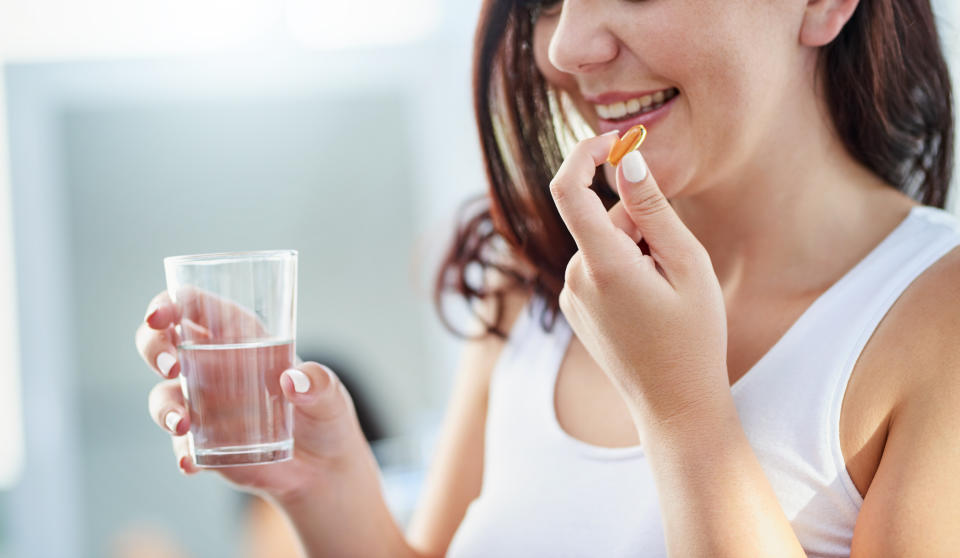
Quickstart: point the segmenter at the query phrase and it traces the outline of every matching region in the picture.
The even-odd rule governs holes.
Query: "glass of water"
[[[178,359],[181,363],[180,381],[190,417],[189,446],[195,463],[202,467],[219,467],[285,461],[293,456],[293,406],[283,396],[279,381],[281,373],[294,365],[297,294],[297,252],[293,250],[277,250],[202,254],[164,258],[167,290],[180,315],[176,326]]]

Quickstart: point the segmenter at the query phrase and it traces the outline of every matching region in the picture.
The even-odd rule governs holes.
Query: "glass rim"
[[[272,250],[233,251],[183,255],[165,257],[163,260],[165,265],[189,264],[197,263],[202,264],[216,263],[222,261],[263,260],[280,259],[291,256],[297,258],[298,250],[286,249]]]

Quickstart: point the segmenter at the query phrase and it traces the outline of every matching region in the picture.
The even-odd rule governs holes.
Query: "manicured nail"
[[[170,371],[172,367],[176,362],[176,357],[166,352],[162,352],[157,356],[156,363],[158,367],[164,376],[169,376]]]
[[[310,380],[303,372],[295,368],[291,368],[283,372],[289,376],[293,383],[296,393],[306,393],[310,387]]]
[[[613,134],[619,135],[620,131],[619,129],[615,129],[602,134],[604,136],[611,135],[615,135]]]
[[[179,425],[182,420],[182,416],[179,412],[171,410],[167,413],[165,417],[164,422],[167,428],[173,433],[177,433]]]
[[[628,153],[621,159],[621,163],[623,170],[624,178],[633,183],[641,182],[647,177],[648,169],[644,159],[639,151],[634,150]]]
[[[149,323],[154,317],[157,313],[160,307],[159,304],[155,304],[150,306],[144,319],[145,322],[149,324]]]

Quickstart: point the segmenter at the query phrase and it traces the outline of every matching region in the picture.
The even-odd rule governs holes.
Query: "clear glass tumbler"
[[[189,446],[195,462],[200,467],[219,467],[285,461],[293,456],[293,406],[283,395],[279,383],[280,373],[294,365],[297,294],[297,251],[278,250],[188,255],[163,258],[168,293],[181,315],[176,327],[178,355],[181,366],[181,385],[190,417]]]

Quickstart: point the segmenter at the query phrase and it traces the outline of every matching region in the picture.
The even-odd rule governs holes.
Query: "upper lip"
[[[652,95],[660,91],[667,91],[674,88],[670,87],[646,91],[634,92],[611,91],[593,96],[584,96],[585,100],[591,103],[605,105],[625,101],[636,98],[640,98],[648,95]]]

